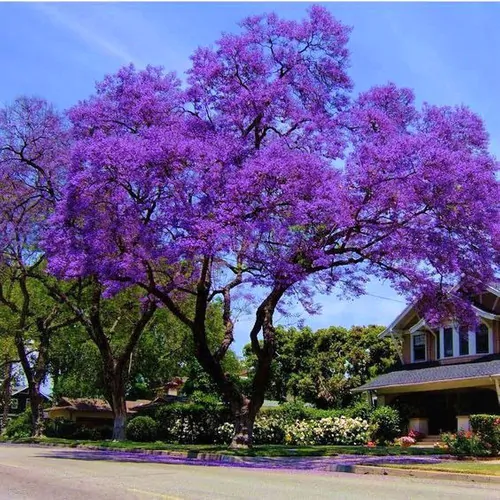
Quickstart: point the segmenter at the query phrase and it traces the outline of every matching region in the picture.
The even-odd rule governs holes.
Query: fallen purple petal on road
[[[155,455],[144,453],[117,451],[88,450],[88,451],[67,450],[54,452],[43,453],[43,457],[81,460],[129,462],[139,462],[184,465],[213,466],[255,468],[296,470],[326,471],[331,470],[334,466],[399,464],[404,465],[431,463],[441,463],[448,456],[378,456],[338,455],[334,457],[278,457],[274,458],[262,457],[242,457],[222,456],[217,459],[205,459],[194,457],[179,457],[168,455]]]

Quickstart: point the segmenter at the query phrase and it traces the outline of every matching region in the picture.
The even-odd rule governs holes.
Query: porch
[[[376,399],[378,405],[388,404],[398,408],[402,417],[407,423],[407,430],[412,429],[428,435],[437,435],[443,432],[455,432],[461,429],[468,430],[468,415],[481,413],[500,414],[500,355],[496,354],[472,362],[452,364],[430,363],[419,365],[408,365],[399,370],[382,375],[353,391],[356,392],[366,392],[373,403]]]
[[[400,394],[396,395],[392,394],[382,397],[380,403],[389,404],[398,409],[407,427],[406,431],[412,429],[426,435],[439,435],[444,432],[456,432],[460,430],[469,430],[469,415],[474,414],[498,414],[500,409],[495,388],[470,388],[450,390],[440,390]]]

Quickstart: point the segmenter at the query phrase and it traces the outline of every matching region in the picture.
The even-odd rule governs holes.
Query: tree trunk
[[[253,431],[256,413],[250,410],[250,402],[246,397],[244,403],[237,409],[233,409],[234,423],[234,432],[230,447],[232,449],[250,448],[253,443]]]
[[[125,386],[122,375],[114,373],[111,382],[109,385],[109,389],[111,393],[111,400],[114,417],[112,439],[118,441],[124,441],[126,438],[126,428],[127,418],[125,392]]]
[[[43,401],[42,397],[40,393],[40,388],[39,384],[29,384],[29,397],[32,416],[31,419],[31,433],[32,437],[42,437],[44,428],[43,409]]]

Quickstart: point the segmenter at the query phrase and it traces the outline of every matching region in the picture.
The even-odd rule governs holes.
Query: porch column
[[[462,431],[469,432],[471,429],[470,424],[469,415],[458,415],[457,418],[457,431]]]
[[[410,418],[408,427],[409,429],[424,435],[427,436],[429,433],[429,428],[428,423],[429,419],[424,417],[425,418]]]
[[[494,380],[495,381],[495,385],[497,396],[498,402],[500,407],[500,380],[497,376]]]

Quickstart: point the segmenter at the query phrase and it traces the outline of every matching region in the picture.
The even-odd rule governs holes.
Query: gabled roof
[[[406,306],[402,312],[398,315],[384,331],[379,334],[379,337],[382,338],[392,334],[398,330],[397,326],[405,320],[410,320],[415,314],[415,301]],[[488,319],[493,319],[497,320],[500,319],[500,315],[495,314],[481,309],[477,306],[473,306],[479,316]],[[487,286],[485,290],[499,297],[500,297],[500,282],[495,281],[491,285]],[[425,321],[419,317],[419,323]],[[452,291],[457,289],[456,286],[451,289]]]
[[[111,412],[112,410],[110,405],[106,400],[97,398],[68,398],[64,397],[60,398],[59,405],[48,409],[47,411],[58,409],[65,409],[84,412]],[[135,411],[136,407],[151,402],[148,400],[139,400],[135,401],[126,401],[126,406],[127,412]]]
[[[402,369],[382,375],[359,387],[353,390],[353,392],[360,392],[400,386],[402,387],[447,381],[492,377],[500,377],[500,355],[496,354],[482,357],[477,360],[471,362],[448,365],[441,365],[436,362],[425,363],[426,367],[422,367],[423,363],[419,363],[417,366],[405,365]]]
[[[11,396],[19,395],[20,394],[26,391],[26,394],[28,394],[28,386],[26,385],[24,386],[22,386],[13,388]],[[40,391],[41,396],[48,400],[52,399],[46,394],[42,391]]]

